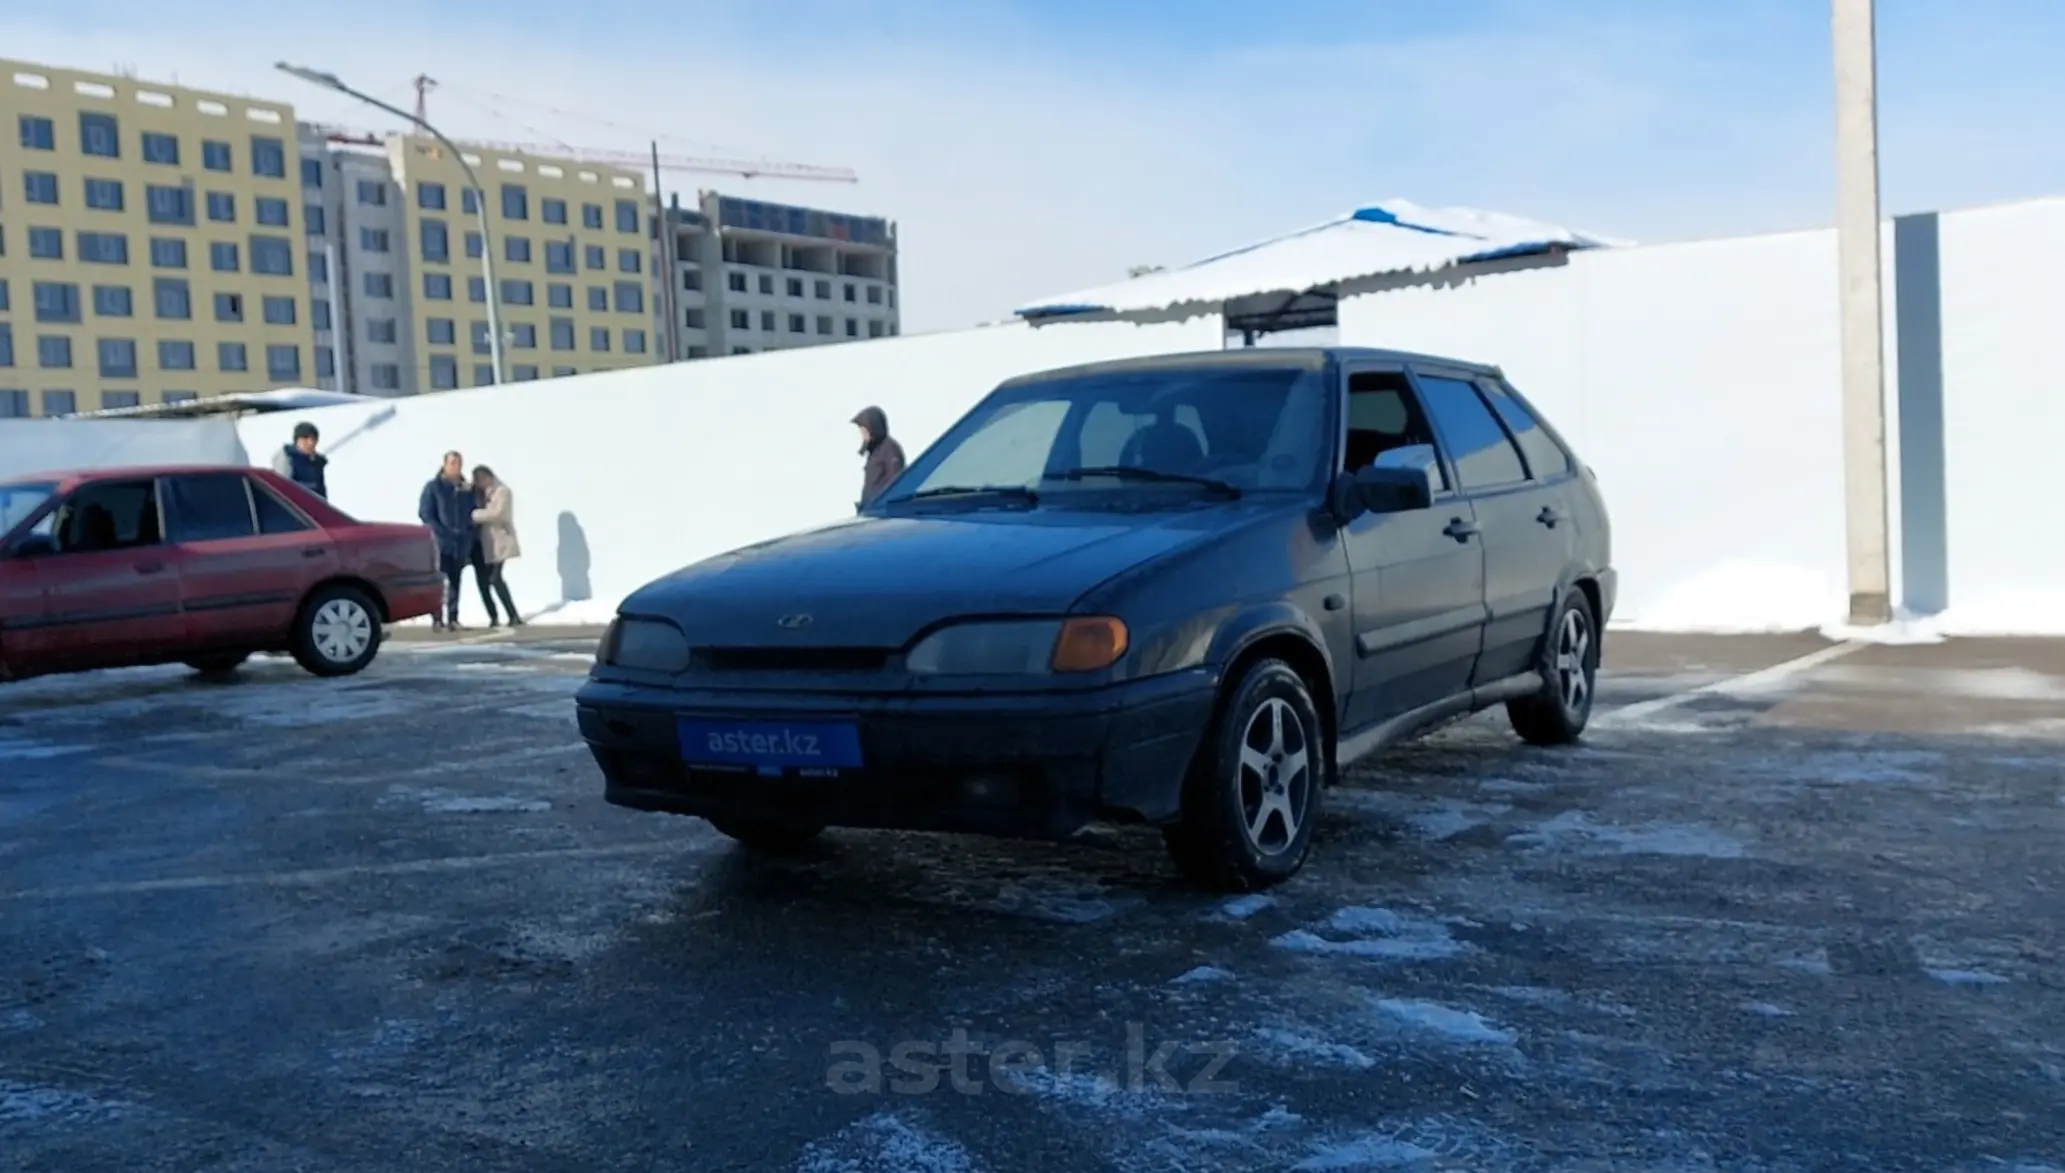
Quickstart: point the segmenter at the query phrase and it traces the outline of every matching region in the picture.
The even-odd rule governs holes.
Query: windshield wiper
[[[990,495],[1007,496],[1022,500],[1028,504],[1037,503],[1038,495],[1034,490],[1024,485],[1014,484],[993,485],[954,485],[933,487],[892,499],[893,502],[961,496]]]
[[[1111,477],[1115,479],[1198,485],[1234,497],[1239,497],[1242,492],[1237,486],[1219,479],[1131,466],[1100,466],[1072,469],[1046,474],[1046,479],[1075,481],[1092,477]]]

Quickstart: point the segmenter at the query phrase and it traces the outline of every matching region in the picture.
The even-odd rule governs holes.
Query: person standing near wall
[[[521,553],[513,519],[513,493],[488,466],[478,464],[472,472],[478,504],[470,516],[478,528],[480,562],[476,566],[476,577],[491,628],[500,626],[494,598],[497,593],[512,628],[522,626],[523,622],[503,576],[504,564]]]
[[[476,580],[480,578],[477,536],[473,518],[475,499],[472,487],[465,481],[463,459],[460,453],[453,451],[445,454],[440,472],[425,485],[419,497],[419,518],[436,536],[440,558],[440,568],[445,578],[445,615],[432,618],[436,630],[459,630],[458,613],[462,574],[469,564],[476,566]]]
[[[294,427],[292,442],[275,454],[271,470],[323,498],[327,498],[325,471],[327,457],[316,452],[319,436],[318,429],[311,423],[304,421]]]
[[[860,452],[865,458],[863,489],[858,507],[865,508],[905,469],[905,456],[900,444],[890,435],[885,413],[881,408],[870,405],[857,414],[852,421],[859,429],[862,440]]]

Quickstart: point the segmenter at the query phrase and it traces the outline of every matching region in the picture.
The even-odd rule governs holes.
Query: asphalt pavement
[[[364,676],[328,682],[267,659],[220,683],[164,668],[0,687],[0,1168],[30,1171],[714,1171],[1409,1170],[2065,1170],[2065,643],[1968,640],[1923,647],[1832,645],[1816,637],[1696,638],[1610,633],[1596,728],[1580,748],[1531,750],[1488,715],[1391,752],[1334,792],[1307,872],[1267,896],[1219,899],[1183,887],[1150,833],[1099,833],[1068,846],[841,831],[797,859],[750,858],[696,820],[608,808],[571,716],[596,633],[538,629],[397,638]]]

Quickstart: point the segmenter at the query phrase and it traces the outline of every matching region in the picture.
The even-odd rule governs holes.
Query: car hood
[[[1171,512],[1112,514],[1035,510],[856,518],[751,546],[696,563],[634,592],[621,606],[624,613],[665,616],[679,623],[696,646],[791,646],[900,647],[928,625],[953,616],[1065,612],[1084,592],[1132,566],[1207,539],[1226,525],[1232,504]],[[783,626],[784,617],[810,616],[807,626]]]

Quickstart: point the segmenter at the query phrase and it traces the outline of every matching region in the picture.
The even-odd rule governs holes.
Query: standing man
[[[461,578],[466,567],[475,562],[476,536],[473,514],[476,504],[472,487],[465,481],[463,458],[454,450],[445,454],[440,472],[425,485],[419,498],[419,519],[434,532],[439,549],[440,567],[445,579],[445,613],[442,618],[433,616],[434,630],[457,630]]]
[[[880,407],[869,406],[857,414],[852,421],[859,429],[862,440],[860,452],[865,458],[863,489],[859,506],[864,509],[905,469],[905,456],[900,444],[890,435],[885,413]]]
[[[322,498],[327,498],[325,472],[327,457],[316,452],[319,435],[318,428],[305,420],[294,427],[292,442],[276,453],[272,463],[272,470]]]

